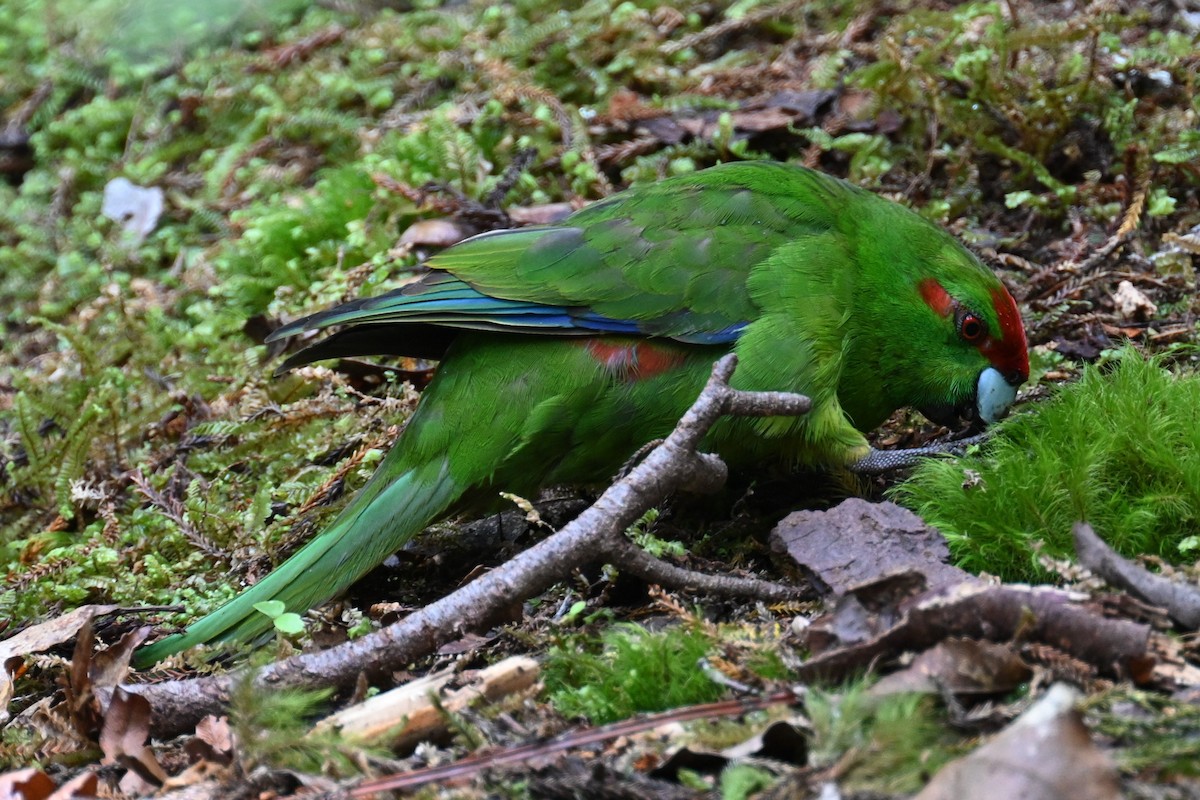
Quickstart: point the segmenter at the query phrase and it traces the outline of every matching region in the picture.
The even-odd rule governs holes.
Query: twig
[[[726,597],[753,597],[768,602],[779,602],[787,600],[799,599],[799,593],[795,587],[764,581],[727,575],[713,575],[680,568],[656,558],[622,537],[605,543],[604,554],[613,565],[642,579],[647,583],[696,590]]]
[[[802,701],[802,697],[789,689],[766,696],[699,705],[626,720],[597,728],[571,731],[547,742],[537,742],[497,752],[468,757],[456,762],[363,782],[349,790],[350,797],[369,797],[379,792],[413,788],[435,782],[458,780],[475,775],[484,770],[525,763],[574,748],[591,746],[669,724],[716,717],[740,715],[775,705],[793,705]]]
[[[1081,262],[1062,266],[1061,270],[1068,273],[1081,274],[1089,272],[1126,242],[1139,225],[1150,187],[1150,171],[1143,158],[1139,168],[1136,188],[1118,228],[1103,245]]]
[[[731,353],[716,364],[708,384],[668,438],[624,478],[611,486],[595,503],[564,529],[458,590],[382,630],[328,650],[300,655],[264,668],[252,677],[244,670],[221,676],[125,687],[148,698],[153,709],[152,732],[161,738],[190,730],[199,719],[227,705],[235,682],[250,678],[260,690],[321,687],[351,688],[362,673],[382,683],[392,671],[424,656],[467,631],[486,626],[513,605],[540,592],[588,562],[603,559],[621,563],[667,584],[698,586],[724,594],[750,594],[772,600],[799,595],[798,591],[761,582],[730,578],[711,579],[631,555],[636,548],[622,534],[632,523],[676,489],[712,491],[724,482],[727,468],[717,457],[695,450],[713,424],[723,415],[776,416],[805,414],[811,405],[807,397],[779,392],[748,393],[732,389],[727,384],[737,362]]]
[[[950,637],[985,639],[991,641],[1019,640],[1054,644],[1075,659],[1095,667],[1102,674],[1141,683],[1151,680],[1156,640],[1166,638],[1153,634],[1149,626],[1122,619],[1105,618],[1081,605],[1069,593],[1052,588],[1015,585],[990,586],[977,581],[969,581],[922,596],[905,607],[893,624],[869,638],[817,654],[794,671],[800,681],[840,679],[851,673],[868,668],[879,660],[907,650],[923,650]]]
[[[1185,630],[1192,631],[1200,627],[1200,590],[1185,583],[1172,581],[1162,576],[1153,574],[1116,553],[1096,534],[1090,525],[1084,522],[1078,522],[1072,527],[1077,557],[1082,565],[1112,585],[1126,590],[1143,601],[1165,608],[1172,620]]]
[[[146,476],[139,471],[131,471],[128,475],[129,480],[140,493],[165,516],[177,525],[182,535],[190,542],[207,555],[226,561],[229,555],[195,528],[187,519],[183,503],[176,498],[163,495],[150,484]]]
[[[766,21],[794,13],[804,5],[794,0],[774,5],[756,8],[737,18],[725,20],[675,41],[663,44],[660,49],[664,54],[671,55],[752,27]]]

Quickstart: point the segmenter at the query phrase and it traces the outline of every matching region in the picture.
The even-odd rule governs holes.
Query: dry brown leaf
[[[116,605],[86,605],[55,618],[27,628],[0,642],[0,661],[5,661],[11,657],[43,652],[76,636],[83,625],[95,617],[110,613],[121,608]]]
[[[82,800],[96,797],[98,780],[97,775],[92,772],[86,772],[78,775],[61,786],[49,796],[46,800]]]
[[[90,677],[91,662],[95,647],[95,638],[91,619],[87,619],[80,628],[69,667],[65,689],[66,699],[63,706],[78,736],[85,741],[89,741],[99,726],[102,715],[99,703],[93,690]]]
[[[399,238],[399,245],[409,245],[439,247],[446,247],[461,241],[476,232],[475,228],[460,222],[442,218],[419,220],[408,227]]]
[[[197,724],[195,734],[184,746],[184,750],[193,762],[208,761],[225,765],[231,762],[234,750],[234,735],[225,716],[208,715]]]
[[[1074,706],[1079,694],[1064,684],[1056,684],[1036,703],[1004,731],[969,755],[950,763],[939,772],[914,800],[960,800],[968,797],[975,800],[1120,800],[1121,794],[1117,772],[1108,757],[1096,747]]]
[[[100,746],[104,754],[103,763],[116,763],[127,767],[140,781],[152,787],[160,786],[167,779],[167,775],[146,743],[149,736],[151,711],[149,702],[142,696],[128,692],[119,686],[114,692],[105,716],[99,738]]]
[[[1159,308],[1144,293],[1139,290],[1128,280],[1119,281],[1118,287],[1112,298],[1116,310],[1124,319],[1141,320],[1151,319],[1156,314]]]
[[[129,665],[133,652],[154,630],[153,626],[143,626],[125,634],[116,644],[105,650],[93,653],[88,674],[94,688],[106,688],[115,687],[125,679],[129,672]]]
[[[872,687],[871,694],[885,695],[903,692],[918,692],[933,693],[947,691],[955,695],[991,695],[1009,692],[1031,677],[1032,671],[1009,645],[962,638],[946,640],[919,654],[906,669],[887,675]]]
[[[559,202],[525,207],[515,206],[507,209],[508,216],[516,223],[520,225],[548,225],[558,223],[577,209],[569,202]]]
[[[8,705],[12,698],[14,690],[14,681],[18,672],[24,665],[23,658],[19,656],[13,656],[0,661],[0,724],[7,722],[11,715],[7,712]]]
[[[56,787],[53,781],[43,771],[33,768],[27,768],[0,775],[0,800],[45,800],[52,795]]]

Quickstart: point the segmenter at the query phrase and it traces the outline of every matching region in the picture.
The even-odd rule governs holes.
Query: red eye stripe
[[[1002,286],[992,291],[992,306],[997,318],[999,330],[989,335],[981,320],[968,313],[958,324],[958,331],[964,340],[976,345],[980,352],[1009,380],[1024,382],[1028,378],[1029,368],[1027,342],[1021,318],[1015,302],[1007,290]],[[928,307],[940,316],[948,318],[958,309],[958,304],[934,278],[925,278],[918,286],[921,297]],[[967,329],[968,318],[975,318],[980,324],[979,333],[973,337]]]
[[[955,305],[954,301],[938,281],[932,278],[926,278],[921,281],[918,288],[923,299],[927,306],[940,316],[947,317],[952,313]]]

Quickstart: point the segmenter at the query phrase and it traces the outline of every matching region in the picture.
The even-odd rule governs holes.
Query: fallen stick
[[[1187,583],[1173,581],[1163,576],[1154,574],[1137,564],[1119,555],[1099,537],[1087,522],[1077,522],[1072,529],[1077,556],[1082,565],[1112,585],[1126,590],[1143,601],[1164,608],[1171,619],[1187,632],[1200,628],[1200,588]]]

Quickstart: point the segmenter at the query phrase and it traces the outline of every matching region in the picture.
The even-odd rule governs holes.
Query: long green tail
[[[270,630],[273,621],[253,607],[258,603],[271,600],[283,601],[288,611],[301,613],[341,593],[447,510],[464,490],[450,477],[448,460],[444,458],[412,468],[393,478],[385,460],[371,480],[331,526],[261,580],[213,612],[190,625],[186,632],[168,637],[136,652],[135,666],[147,667],[166,657],[196,645],[229,640],[245,641]]]

